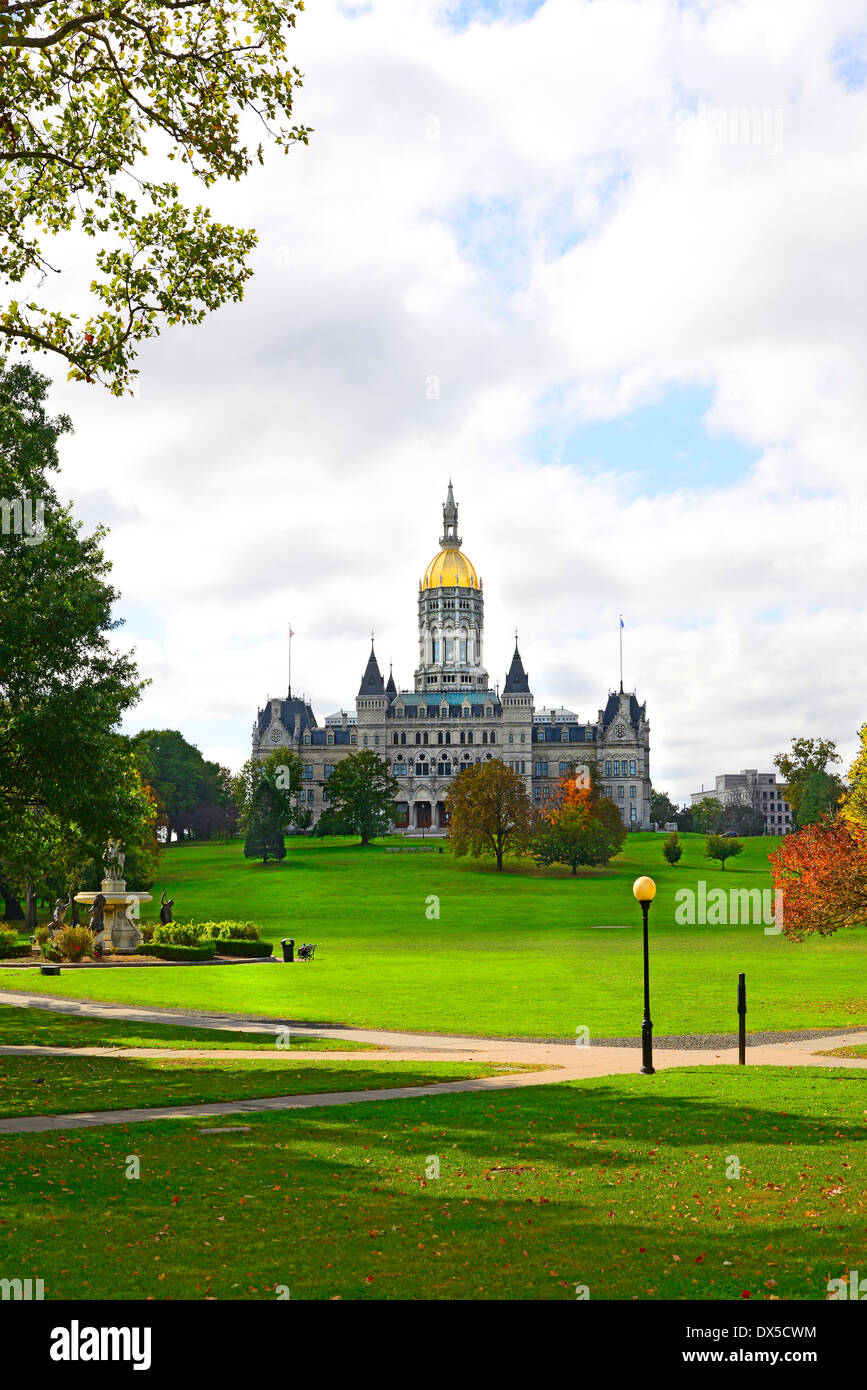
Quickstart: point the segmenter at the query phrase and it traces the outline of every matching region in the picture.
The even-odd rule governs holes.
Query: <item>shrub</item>
[[[38,945],[43,946],[49,941],[51,936],[50,929],[47,925],[37,926],[34,934],[35,940]]]
[[[221,955],[239,957],[262,958],[271,956],[272,952],[271,942],[243,939],[234,940],[221,938],[215,941],[217,952]]]
[[[224,940],[243,940],[256,941],[260,939],[260,930],[253,922],[242,923],[229,920],[217,922],[208,922],[195,924],[202,932],[205,938]]]
[[[0,958],[9,958],[13,956],[18,942],[18,934],[15,929],[4,926],[0,926]]]
[[[663,853],[666,860],[672,866],[678,863],[682,856],[683,850],[677,830],[668,835],[663,844]]]
[[[153,938],[156,924],[152,922],[140,922],[139,927],[143,941],[147,943],[151,942]]]
[[[192,947],[201,943],[204,932],[201,925],[194,923],[183,924],[175,923],[155,925],[152,936],[153,944],[166,944]]]
[[[169,960],[211,960],[215,953],[215,944],[212,940],[192,945],[175,944],[157,941],[139,945],[136,953],[143,955]]]
[[[77,961],[84,957],[93,957],[95,936],[87,927],[66,925],[55,934],[53,945],[62,958],[72,961]]]

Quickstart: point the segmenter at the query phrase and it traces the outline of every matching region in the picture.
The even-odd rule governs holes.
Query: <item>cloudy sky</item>
[[[445,486],[453,478],[465,548],[486,584],[486,665],[502,681],[517,630],[537,704],[562,703],[591,718],[618,680],[618,613],[624,613],[624,679],[649,706],[654,784],[682,799],[722,771],[769,764],[794,735],[832,736],[849,759],[866,712],[867,340],[867,37],[861,0],[592,0],[463,0],[309,0],[292,43],[305,79],[295,118],[316,128],[309,147],[272,157],[243,187],[212,196],[212,209],[260,233],[248,297],[195,329],[166,331],[141,357],[141,386],[134,401],[58,378],[53,403],[75,417],[60,484],[86,522],[106,521],[128,644],[152,683],[127,727],[178,727],[207,754],[236,768],[247,755],[255,709],[287,688],[287,622],[293,622],[292,689],[309,695],[320,718],[354,699],[374,628],[378,657],[404,687],[413,683],[418,578],[437,548]]]

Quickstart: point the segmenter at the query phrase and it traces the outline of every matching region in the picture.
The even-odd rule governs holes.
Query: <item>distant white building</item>
[[[751,804],[764,817],[764,834],[783,835],[793,830],[793,820],[791,808],[784,798],[782,785],[778,783],[775,773],[760,773],[755,769],[745,769],[735,774],[720,774],[715,779],[715,787],[691,793],[691,801],[694,806],[706,798],[716,799],[724,806]]]

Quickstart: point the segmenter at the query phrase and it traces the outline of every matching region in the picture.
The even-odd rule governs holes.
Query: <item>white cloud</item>
[[[830,54],[860,23],[861,7],[843,0],[678,5],[672,0],[549,0],[531,19],[448,29],[441,0],[376,0],[357,18],[322,0],[300,16],[294,57],[306,74],[295,114],[317,129],[309,144],[211,199],[216,211],[259,228],[260,244],[247,300],[192,330],[167,332],[143,354],[141,395],[134,403],[59,382],[55,401],[75,416],[77,433],[64,450],[64,484],[83,514],[111,521],[110,551],[150,686],[135,722],[178,726],[236,765],[246,754],[255,707],[285,685],[285,622],[295,626],[294,685],[310,693],[320,716],[354,698],[373,626],[382,664],[392,655],[400,682],[413,679],[417,580],[435,547],[445,482],[454,476],[466,549],[486,580],[488,669],[502,680],[516,622],[536,698],[594,714],[617,675],[617,613],[627,613],[625,675],[649,701],[655,781],[682,797],[723,769],[762,765],[796,733],[829,734],[851,752],[863,705],[867,409],[863,323],[867,200],[867,95],[835,81]],[[640,430],[629,476],[579,473],[530,443],[541,426],[617,417],[686,383],[713,393],[707,427],[747,443],[759,458],[753,474],[662,495],[644,477]],[[742,125],[741,111],[771,113],[763,125]],[[738,132],[758,129],[766,143],[738,143]],[[439,377],[440,399],[427,399],[429,377]]]

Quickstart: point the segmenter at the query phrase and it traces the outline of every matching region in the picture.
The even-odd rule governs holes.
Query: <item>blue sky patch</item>
[[[848,90],[858,90],[863,88],[867,82],[867,30],[850,37],[837,44],[832,53],[831,58],[834,77]]]
[[[562,462],[589,476],[604,472],[635,475],[635,490],[642,495],[654,495],[683,488],[711,488],[728,485],[749,473],[760,455],[728,435],[709,433],[703,421],[714,395],[709,388],[687,387],[670,391],[660,400],[616,419],[576,425],[567,432],[553,426],[536,430],[529,444],[540,462]]]

